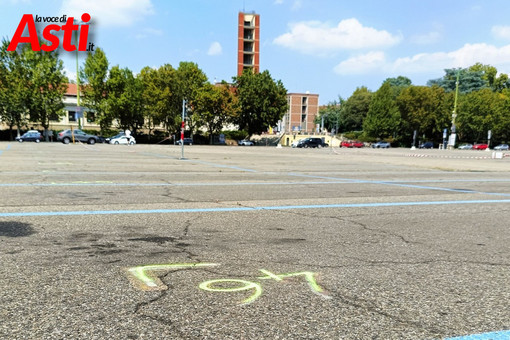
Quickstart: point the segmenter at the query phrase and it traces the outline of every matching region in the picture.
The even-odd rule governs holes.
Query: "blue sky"
[[[208,75],[210,82],[224,80],[231,81],[236,72],[237,40],[237,16],[239,11],[254,11],[261,15],[261,70],[269,70],[273,78],[281,80],[289,92],[309,92],[318,94],[322,105],[341,97],[348,98],[357,87],[365,86],[375,92],[387,77],[407,76],[416,85],[424,85],[428,80],[443,77],[445,68],[467,67],[479,62],[494,66],[501,72],[510,74],[510,0],[390,0],[386,1],[372,0],[347,1],[343,0],[154,0],[0,0],[0,37],[11,38],[23,14],[50,16],[65,14],[79,18],[83,12],[88,12],[92,18],[90,41],[105,50],[111,66],[116,65],[129,68],[136,73],[145,66],[158,67],[166,63],[177,67],[180,61],[193,61]],[[75,54],[63,51],[61,56],[65,63],[67,74],[72,77],[76,75]],[[80,64],[86,59],[84,53],[80,58]]]

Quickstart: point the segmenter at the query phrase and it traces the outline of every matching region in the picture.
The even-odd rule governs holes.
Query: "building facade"
[[[240,12],[238,16],[238,49],[237,72],[237,76],[241,75],[244,70],[249,68],[258,73],[260,69],[260,15],[254,13],[246,13]]]
[[[287,93],[288,106],[288,110],[285,114],[279,125],[279,131],[283,133],[292,133],[309,134],[318,132],[316,129],[315,119],[319,113],[319,94],[301,93]]]

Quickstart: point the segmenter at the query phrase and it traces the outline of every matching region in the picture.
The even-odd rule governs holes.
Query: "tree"
[[[324,128],[330,131],[335,131],[335,133],[338,133],[339,127],[340,118],[342,107],[345,101],[343,98],[339,97],[338,101],[329,102],[326,106],[319,108],[319,114],[315,120],[315,124],[324,124]]]
[[[196,63],[190,62],[180,62],[177,71],[177,76],[180,86],[179,85],[181,100],[184,99],[187,101],[187,123],[192,136],[194,131],[198,129],[200,124],[200,119],[195,114],[195,104],[197,97],[203,90],[208,91],[207,75],[200,69]]]
[[[225,124],[230,121],[237,114],[239,107],[238,100],[227,83],[223,83],[217,86],[209,84],[203,87],[196,97],[195,102],[194,114],[201,125],[205,126],[209,133],[211,145],[213,142],[213,135],[220,132]]]
[[[487,132],[500,124],[503,119],[505,103],[507,99],[501,94],[492,92],[489,88],[478,91],[469,93],[461,98],[459,105],[458,116],[456,120],[458,126],[459,140],[478,142],[487,142]],[[500,132],[497,128],[496,131],[499,135]]]
[[[366,135],[371,137],[384,139],[385,138],[394,137],[398,131],[400,120],[400,114],[395,99],[393,98],[393,94],[391,86],[389,82],[384,82],[383,84],[374,94],[371,101],[368,112],[363,124],[363,129]]]
[[[397,98],[397,102],[402,120],[401,133],[410,138],[415,130],[422,134],[430,138],[437,137],[441,134],[443,128],[447,127],[448,115],[448,111],[445,106],[445,93],[444,89],[437,86],[430,87],[424,86],[410,86],[402,90]]]
[[[48,129],[49,131],[50,118],[57,116],[58,117],[64,115],[64,107],[63,98],[67,88],[67,84],[68,80],[64,73],[63,61],[59,59],[57,52],[54,51],[50,52],[26,50],[27,67],[31,70],[31,75],[30,86],[32,99],[29,104],[30,120],[40,122],[44,129],[44,135],[47,142],[49,139]]]
[[[427,81],[428,86],[438,85],[436,86],[442,87],[448,92],[454,92],[456,88],[457,75],[459,77],[459,93],[462,94],[480,90],[489,86],[489,82],[484,76],[484,72],[480,70],[474,70],[464,69],[458,68],[458,69],[452,68],[454,69],[445,69],[445,76],[442,78]]]
[[[234,77],[234,81],[239,100],[240,108],[239,114],[234,117],[234,122],[239,125],[239,129],[248,131],[248,138],[252,135],[261,133],[277,123],[283,116],[288,109],[287,96],[287,92],[281,80],[275,81],[271,78],[270,72],[266,70],[261,73],[255,73],[250,69],[246,69],[240,76]]]
[[[177,130],[181,122],[182,102],[182,90],[176,70],[169,64],[165,64],[156,70],[148,67],[143,68],[138,77],[142,84],[142,112],[149,124],[157,125],[163,123],[169,135]]]
[[[486,81],[488,85],[492,90],[496,92],[500,92],[506,88],[510,88],[510,84],[509,79],[507,74],[501,73],[498,77],[498,73],[497,68],[489,65],[484,65],[480,63],[476,63],[475,65],[471,66],[468,70],[472,72],[482,72],[482,78]]]
[[[356,89],[353,93],[343,104],[341,109],[340,118],[340,127],[341,131],[345,132],[354,131],[358,131],[362,130],[363,122],[367,115],[369,110],[371,100],[373,93],[365,87],[361,87]]]
[[[30,77],[30,73],[23,58],[23,51],[21,48],[17,51],[6,51],[10,41],[4,40],[0,51],[0,118],[9,126],[10,136],[10,140],[13,140],[12,129],[16,125],[18,137],[20,134],[20,127],[25,124],[26,116],[31,99],[30,90],[28,86]]]
[[[131,71],[127,68],[122,68],[115,66],[110,69],[109,77],[106,84],[107,88],[108,96],[106,100],[106,114],[109,120],[117,120],[118,127],[122,129],[130,129],[135,134],[138,129],[144,126],[144,119],[142,111],[142,85],[140,80],[134,77]]]
[[[45,131],[46,140],[49,140],[48,131],[50,117],[64,115],[63,96],[67,88],[67,81],[63,69],[63,63],[56,52],[33,51],[26,45],[11,52],[7,51],[8,42],[4,40],[0,56],[1,61],[0,72],[0,81],[1,85],[0,94],[2,98],[2,119],[8,123],[11,132],[14,125],[19,129],[24,122],[28,113],[32,122],[40,122]]]
[[[82,89],[83,91],[83,101],[85,106],[94,111],[102,130],[110,128],[112,121],[106,114],[106,100],[108,95],[106,86],[108,74],[108,61],[104,52],[101,48],[97,48],[95,52],[89,53],[85,61],[84,68],[80,71],[80,76],[85,82]]]

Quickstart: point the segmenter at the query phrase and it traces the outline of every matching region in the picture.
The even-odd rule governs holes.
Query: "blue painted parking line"
[[[477,334],[462,336],[450,338],[446,338],[443,340],[510,340],[510,330],[505,330],[501,331],[493,332]]]
[[[375,184],[410,188],[427,190],[444,191],[465,193],[469,193],[491,195],[499,196],[510,197],[510,194],[505,193],[491,192],[486,192],[464,189],[445,188],[441,187],[428,186],[408,184],[406,182],[394,181],[384,181],[364,180],[344,178],[338,177],[324,176],[308,175],[293,173],[288,173],[288,175],[298,177],[315,178],[320,179],[331,180],[335,180],[350,181],[350,183],[359,184]]]
[[[479,204],[510,203],[510,200],[486,200],[442,201],[394,202],[362,203],[338,204],[302,205],[280,206],[241,207],[209,208],[193,208],[175,209],[119,210],[59,211],[35,212],[10,212],[0,213],[0,217],[23,217],[46,216],[64,216],[87,215],[110,215],[133,214],[162,214],[185,213],[232,212],[257,211],[289,210],[306,209],[323,209],[346,208],[364,208],[410,206],[450,205]]]

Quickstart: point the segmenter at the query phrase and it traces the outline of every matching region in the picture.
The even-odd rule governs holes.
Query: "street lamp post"
[[[455,145],[456,141],[456,129],[455,120],[457,116],[457,101],[458,97],[459,79],[460,71],[457,72],[456,85],[455,96],[454,105],[454,109],[452,113],[452,122],[451,133],[449,138],[448,147],[449,149],[453,149]]]

